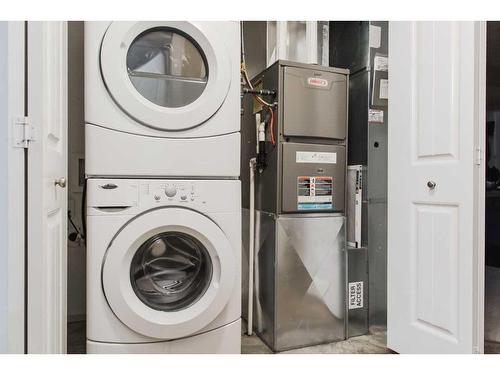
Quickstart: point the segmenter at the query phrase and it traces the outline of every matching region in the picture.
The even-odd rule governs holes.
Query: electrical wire
[[[271,137],[271,142],[274,147],[276,143],[274,135],[274,104],[269,103],[256,94],[252,93],[253,98],[256,100],[267,109],[270,115],[269,126]],[[241,21],[240,25],[241,35],[241,63],[240,70],[246,84],[251,90],[255,90],[250,80],[246,69],[245,48],[244,43],[243,24]]]
[[[273,110],[274,105],[267,102],[259,96],[256,94],[252,94],[252,96],[268,110],[270,114],[270,118],[269,123],[271,138],[271,142],[274,147],[276,143],[274,136],[274,108]],[[252,90],[254,90],[254,88],[249,79],[247,74],[245,62],[243,60],[242,65],[242,69],[241,69],[244,79],[245,80],[248,87]]]
[[[86,244],[86,194],[86,187],[87,181],[85,178],[84,181],[82,195],[81,210],[82,230],[82,235],[84,243]]]
[[[81,238],[82,236],[79,230],[75,224],[73,220],[71,215],[71,211],[68,211],[68,219],[70,223],[78,235],[80,235]]]
[[[268,108],[270,115],[270,126],[271,142],[274,147],[276,143],[274,136],[274,112],[272,108],[270,107],[268,107]]]

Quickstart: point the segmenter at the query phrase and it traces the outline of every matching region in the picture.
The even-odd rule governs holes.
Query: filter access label
[[[363,308],[364,306],[364,300],[363,281],[358,281],[356,282],[350,282],[348,286],[349,294],[349,310]]]

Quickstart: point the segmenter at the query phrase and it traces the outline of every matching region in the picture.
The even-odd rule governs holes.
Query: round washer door
[[[112,22],[105,33],[101,47],[100,62],[103,79],[110,94],[123,111],[138,122],[153,128],[166,131],[180,131],[199,126],[218,111],[227,96],[231,78],[231,69],[229,55],[221,36],[208,24],[178,21],[144,22]]]
[[[119,320],[131,329],[145,336],[161,339],[175,339],[195,333],[205,327],[217,317],[226,305],[233,291],[236,278],[237,263],[230,244],[220,227],[204,215],[185,208],[173,207],[164,207],[147,212],[133,219],[121,229],[112,241],[105,254],[102,269],[102,283],[105,297],[110,307]]]

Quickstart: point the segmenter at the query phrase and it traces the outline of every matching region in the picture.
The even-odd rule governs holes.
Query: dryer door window
[[[164,28],[158,28],[144,32],[133,41],[127,53],[127,69],[130,80],[139,93],[151,102],[163,107],[177,108],[185,106],[196,100],[203,92],[207,84],[208,76],[208,69],[203,52],[194,40],[174,29]]]
[[[209,285],[212,277],[212,263],[206,247],[197,239],[189,234],[178,232],[164,232],[151,237],[140,246],[133,258],[131,263],[130,276],[133,289],[140,300],[148,306],[156,310],[165,311],[177,311],[189,307],[203,296]]]
[[[105,33],[100,49],[100,66],[104,83],[111,97],[124,112],[140,124],[162,131],[175,132],[191,129],[200,126],[216,113],[225,101],[231,84],[231,61],[227,45],[216,23],[169,21],[143,21],[139,22],[112,22]]]

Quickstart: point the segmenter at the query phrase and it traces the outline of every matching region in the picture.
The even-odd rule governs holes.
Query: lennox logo
[[[310,77],[307,79],[307,83],[312,86],[321,87],[327,87],[328,85],[328,81],[324,79],[314,77]]]

